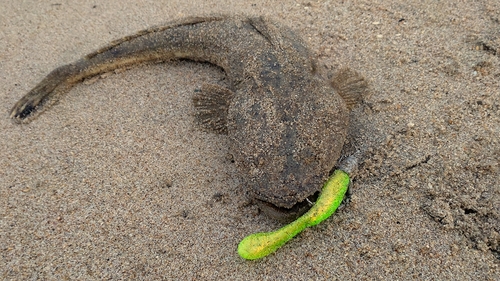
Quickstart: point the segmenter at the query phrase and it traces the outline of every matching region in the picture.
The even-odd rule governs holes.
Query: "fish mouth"
[[[314,204],[318,197],[320,192],[318,191],[304,199],[303,201],[297,203],[290,208],[286,208],[277,206],[271,203],[262,200],[256,199],[256,202],[260,209],[269,217],[283,223],[289,223],[295,220],[309,210]]]

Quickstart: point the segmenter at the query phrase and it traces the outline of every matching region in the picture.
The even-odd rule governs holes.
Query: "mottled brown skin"
[[[149,61],[167,60],[181,58],[210,62],[223,68],[230,82],[230,91],[209,86],[194,101],[199,110],[198,116],[202,125],[227,134],[231,141],[230,150],[247,183],[251,196],[265,205],[288,209],[320,190],[330,171],[339,157],[345,139],[348,122],[348,113],[345,103],[329,84],[315,75],[315,63],[305,43],[289,29],[273,21],[259,17],[251,18],[222,16],[216,17],[190,18],[163,26],[149,29],[116,41],[74,63],[59,67],[53,71],[12,108],[11,117],[17,120],[27,120],[44,105],[54,101],[74,84],[86,78],[122,67]]]

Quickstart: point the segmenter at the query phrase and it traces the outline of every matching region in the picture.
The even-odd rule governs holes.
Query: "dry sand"
[[[0,280],[122,279],[164,280],[320,280],[324,279],[361,280],[500,280],[500,170],[500,1],[281,1],[107,1],[4,1],[0,5],[0,125],[2,132],[0,158]],[[353,115],[353,127],[362,142],[372,147],[344,207],[322,225],[307,230],[274,254],[260,261],[247,262],[236,254],[237,242],[250,232],[274,230],[281,225],[260,213],[255,205],[250,204],[234,166],[228,159],[226,137],[202,132],[193,125],[192,95],[203,83],[224,80],[224,74],[214,66],[185,61],[143,66],[78,85],[51,108],[28,125],[13,124],[7,114],[14,103],[55,67],[75,60],[112,40],[175,18],[216,12],[266,15],[283,21],[303,36],[317,54],[323,71],[348,66],[358,70],[370,81],[371,95]]]

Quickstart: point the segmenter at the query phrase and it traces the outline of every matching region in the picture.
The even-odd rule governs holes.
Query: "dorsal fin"
[[[365,79],[365,78],[355,71],[348,68],[343,68],[336,72],[331,79],[331,85],[335,90],[343,99],[350,110],[361,103],[363,99],[368,92],[368,84]]]
[[[140,31],[132,35],[126,36],[122,38],[117,39],[95,51],[85,56],[86,59],[91,59],[97,55],[107,51],[125,42],[144,35],[146,34],[163,31],[164,30],[174,28],[179,26],[188,25],[193,25],[198,23],[223,20],[227,18],[227,16],[221,15],[214,15],[205,17],[195,16],[189,17],[175,21],[172,21],[164,24],[151,27]]]

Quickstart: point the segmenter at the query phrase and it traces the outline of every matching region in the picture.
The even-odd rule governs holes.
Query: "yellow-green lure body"
[[[303,230],[308,227],[316,225],[323,221],[333,214],[341,203],[348,188],[350,180],[349,175],[345,172],[337,169],[324,185],[321,193],[314,206],[306,213],[293,222],[273,232],[261,233],[255,233],[244,238],[240,243],[238,247],[238,252],[241,257],[248,260],[255,260],[266,256],[272,253]]]

